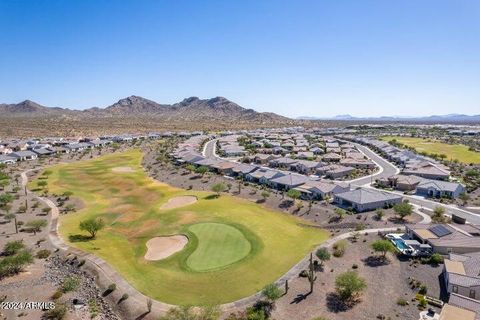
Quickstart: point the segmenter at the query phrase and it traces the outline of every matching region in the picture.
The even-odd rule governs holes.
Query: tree
[[[191,306],[179,306],[181,307],[176,307],[169,309],[165,315],[159,318],[159,320],[218,320],[220,316],[220,311],[217,306],[199,307],[195,308]]]
[[[262,291],[262,295],[268,300],[272,303],[273,303],[281,297],[282,293],[280,289],[273,283],[272,283],[265,286]]]
[[[446,221],[444,213],[445,213],[445,208],[441,206],[436,206],[433,211],[432,220],[433,221],[437,223],[445,223]]]
[[[413,206],[406,202],[401,202],[403,203],[395,204],[393,208],[395,212],[401,219],[402,220],[404,220],[405,217],[411,215],[413,211]]]
[[[0,195],[0,207],[4,207],[6,205],[10,203],[14,200],[14,196],[10,194],[6,193]]]
[[[376,252],[380,252],[382,255],[382,259],[386,260],[386,254],[389,252],[394,252],[395,250],[395,248],[392,243],[388,240],[377,240],[371,244],[372,249]]]
[[[267,191],[267,190],[263,190],[265,191],[262,191],[261,195],[264,202],[265,202],[268,197],[270,196],[270,192]]]
[[[321,261],[320,265],[323,266],[323,263],[326,261],[330,260],[331,255],[327,248],[320,248],[316,251],[315,255],[316,253],[317,258]]]
[[[336,213],[340,221],[341,220],[342,220],[346,213],[344,209],[340,208],[335,208],[334,212]]]
[[[459,199],[462,201],[462,205],[465,206],[470,198],[470,197],[467,193],[463,192],[459,195]]]
[[[335,283],[337,292],[341,299],[346,300],[354,299],[359,294],[364,290],[367,286],[365,279],[359,277],[357,273],[353,271],[348,271],[341,274],[336,277]]]
[[[16,215],[12,213],[9,213],[4,216],[4,217],[7,221],[11,222],[12,220],[14,221],[15,229],[15,233],[18,233],[18,228]]]
[[[204,166],[201,166],[195,169],[195,173],[199,174],[203,177],[205,174],[206,173],[209,171],[208,167]]]
[[[26,226],[30,228],[34,233],[35,236],[36,234],[36,233],[41,231],[41,229],[47,226],[47,220],[43,219],[34,219],[36,220],[32,220],[26,223]]]
[[[287,192],[287,196],[291,198],[295,201],[300,198],[301,194],[298,190],[292,189],[291,189]]]
[[[384,211],[382,209],[378,208],[379,209],[376,209],[375,213],[376,219],[380,221],[380,219],[381,221],[384,215]]]
[[[104,228],[105,226],[103,219],[92,219],[94,218],[86,220],[81,221],[79,226],[81,231],[86,231],[91,234],[90,235],[93,240],[96,236],[97,232]]]
[[[226,186],[222,183],[216,183],[218,184],[214,184],[211,188],[212,191],[215,192],[217,197],[219,197],[221,192],[224,192],[226,190]]]

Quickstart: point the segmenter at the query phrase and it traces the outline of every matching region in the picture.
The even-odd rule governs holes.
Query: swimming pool
[[[393,241],[398,249],[401,250],[405,250],[409,249],[409,248],[402,239],[393,239]]]

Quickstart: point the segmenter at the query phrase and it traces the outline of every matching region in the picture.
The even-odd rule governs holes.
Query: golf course
[[[470,151],[468,146],[460,144],[449,144],[442,142],[437,141],[430,139],[416,138],[412,137],[394,136],[384,136],[380,139],[386,142],[390,141],[394,139],[401,143],[414,148],[418,152],[426,152],[430,154],[443,154],[447,156],[446,160],[457,160],[460,162],[468,164],[472,163],[479,164],[480,162],[480,152]]]
[[[49,167],[48,183],[46,187],[50,194],[62,194],[68,191],[83,202],[82,208],[75,212],[61,215],[59,222],[59,233],[63,240],[71,246],[93,253],[106,261],[133,286],[146,295],[163,302],[179,305],[202,305],[232,302],[260,291],[263,287],[279,278],[316,246],[328,238],[328,232],[305,225],[309,223],[288,214],[271,210],[254,202],[223,194],[218,197],[213,193],[179,189],[150,178],[141,166],[142,156],[141,150],[130,150],[125,152],[110,154],[94,159]],[[90,218],[101,219],[105,222],[105,228],[99,231],[95,238],[90,238],[87,232],[80,230],[80,222]],[[38,180],[32,180],[28,186],[32,189],[38,188]]]

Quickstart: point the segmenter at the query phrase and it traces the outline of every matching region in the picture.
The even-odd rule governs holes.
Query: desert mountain
[[[273,113],[264,113],[258,112],[252,109],[246,109],[231,101],[223,97],[217,97],[209,99],[200,99],[196,97],[187,98],[180,102],[173,104],[160,104],[154,101],[137,96],[130,96],[119,101],[105,108],[92,108],[81,111],[59,108],[49,108],[29,100],[24,101],[17,104],[0,104],[0,112],[3,117],[16,116],[26,116],[30,117],[41,116],[67,116],[79,119],[92,117],[101,118],[105,117],[109,118],[126,117],[145,117],[160,118],[165,121],[183,121],[187,122],[202,121],[214,121],[227,122],[250,121],[258,123],[279,122],[288,122],[292,120]]]

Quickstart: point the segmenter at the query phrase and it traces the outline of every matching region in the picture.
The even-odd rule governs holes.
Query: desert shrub
[[[404,306],[406,306],[408,303],[405,299],[401,298],[400,297],[397,301],[397,305]]]
[[[16,274],[23,270],[25,266],[33,262],[33,257],[30,251],[23,250],[14,255],[8,256],[0,261],[0,279],[4,277],[10,276]]]
[[[36,254],[36,257],[40,259],[45,259],[49,257],[51,253],[51,251],[46,249],[41,249],[43,250],[39,250]]]
[[[80,279],[76,277],[67,277],[62,284],[62,290],[64,293],[76,290],[80,284]]]
[[[334,243],[333,248],[334,249],[333,254],[336,257],[342,257],[346,251],[347,243],[345,240],[341,240]]]
[[[419,291],[420,294],[425,295],[427,293],[428,289],[425,285],[421,285]]]
[[[56,304],[54,309],[47,310],[44,314],[44,319],[60,320],[64,318],[67,312],[67,308],[65,304],[59,303],[61,304]]]
[[[62,297],[63,296],[63,292],[59,290],[57,290],[52,296],[51,298],[54,300],[56,300]]]
[[[6,243],[3,249],[3,254],[7,256],[11,256],[16,254],[17,253],[21,250],[25,248],[25,245],[24,245],[22,240],[19,240],[15,241],[11,241]]]

